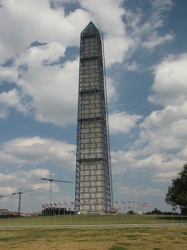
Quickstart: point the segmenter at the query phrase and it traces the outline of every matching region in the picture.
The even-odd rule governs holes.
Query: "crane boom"
[[[55,182],[62,182],[69,183],[73,183],[75,182],[68,181],[58,180],[50,178],[41,178],[41,180],[46,180],[52,182],[52,181]]]
[[[45,181],[49,181],[50,183],[50,188],[49,199],[49,203],[51,203],[52,191],[52,182],[58,182],[71,183],[75,183],[71,181],[66,181],[54,179],[51,178],[51,176],[50,174],[50,178],[41,178],[42,182],[44,180]]]

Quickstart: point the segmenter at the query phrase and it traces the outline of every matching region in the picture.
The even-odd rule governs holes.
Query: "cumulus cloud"
[[[79,44],[78,37],[81,30],[85,23],[85,22],[89,22],[89,18],[86,12],[82,10],[78,10],[72,13],[65,17],[64,7],[54,9],[50,8],[49,0],[33,1],[5,1],[3,0],[1,5],[1,23],[5,24],[0,26],[0,30],[3,35],[0,40],[0,44],[1,62],[3,62],[7,59],[12,58],[16,54],[21,52],[33,42],[36,41],[50,43],[55,41],[67,46],[77,45]],[[76,20],[80,20],[77,23]]]
[[[112,162],[114,166],[114,173],[117,174],[126,172],[130,169],[134,169],[142,171],[146,170],[155,171],[150,180],[154,182],[159,182],[163,183],[170,182],[171,178],[175,177],[176,172],[180,170],[183,165],[186,161],[187,150],[186,149],[186,145],[187,131],[186,133],[187,117],[186,84],[187,80],[186,69],[187,63],[186,58],[186,54],[182,54],[177,56],[172,55],[167,57],[158,64],[154,69],[154,73],[155,75],[152,87],[153,94],[149,96],[149,101],[156,104],[160,104],[164,107],[157,110],[153,111],[139,123],[139,138],[137,139],[129,146],[127,151],[120,150],[116,152],[112,152]]]
[[[95,23],[100,29],[104,34],[104,45],[106,53],[105,52],[106,60],[106,66],[109,67],[114,63],[122,63],[126,55],[134,44],[134,40],[127,34],[125,25],[124,24],[122,18],[125,13],[125,9],[123,8],[121,0],[116,1],[110,0],[109,1],[105,0],[99,2],[99,5],[96,1],[88,0],[80,0],[81,6],[89,12]]]
[[[152,87],[153,94],[148,97],[148,99],[151,103],[160,104],[164,106],[171,105],[171,103],[174,105],[179,105],[183,104],[186,100],[187,92],[187,84],[186,86],[187,78],[187,73],[186,69],[187,65],[187,55],[186,53],[175,56],[176,55],[173,55],[167,56],[161,63],[156,66],[155,65],[154,74],[155,76],[154,81]]]
[[[32,47],[28,49],[23,53],[15,61],[11,71],[13,71],[15,75],[17,70],[20,72],[14,80],[16,86],[19,90],[14,89],[8,92],[2,92],[0,98],[0,102],[6,109],[13,108],[20,112],[27,114],[34,115],[35,119],[42,122],[51,123],[61,126],[66,126],[70,123],[75,123],[76,119],[77,91],[78,73],[78,60],[72,61],[65,62],[67,63],[50,66],[49,64],[57,60],[63,50],[62,47],[56,44],[53,44],[36,47]],[[7,75],[3,79],[7,81]]]
[[[7,110],[6,114],[8,114],[8,109],[11,107],[25,115],[28,114],[28,113],[31,108],[29,102],[27,102],[26,97],[23,93],[22,93],[16,89],[13,89],[7,92],[4,92],[0,94],[0,102],[3,106],[4,107],[4,111]]]
[[[85,26],[92,20],[104,34],[104,42],[106,61],[106,66],[109,67],[113,64],[117,63],[121,63],[129,57],[134,49],[138,47],[139,41],[147,34],[151,31],[153,36],[155,29],[162,26],[163,22],[163,18],[162,14],[170,5],[169,1],[156,1],[152,7],[155,11],[154,23],[158,23],[161,20],[160,24],[152,26],[153,21],[148,20],[140,30],[140,23],[143,21],[140,13],[136,25],[133,21],[136,14],[122,6],[122,1],[104,0],[99,5],[94,1],[90,1],[80,0],[76,8],[70,12],[66,12],[64,1],[52,1],[50,5],[48,0],[43,0],[39,2],[35,1],[2,1],[1,16],[1,23],[0,30],[2,35],[0,39],[1,67],[0,65],[0,82],[2,85],[6,83],[14,83],[19,90],[15,89],[1,94],[1,103],[0,118],[5,119],[8,115],[11,108],[15,109],[25,115],[33,115],[35,120],[46,123],[50,123],[60,126],[66,126],[76,123],[78,72],[78,53],[75,59],[70,61],[66,53],[68,48],[75,46],[79,47],[79,39],[80,33]],[[116,93],[115,81],[111,77],[107,79],[109,101],[116,101],[118,97]],[[129,68],[129,70],[138,70],[138,65],[134,62]],[[16,104],[15,106],[10,97],[14,93]],[[7,63],[10,58],[12,63]],[[157,37],[159,41],[159,36],[157,31]],[[6,95],[6,102],[3,100]],[[124,22],[124,17],[127,22]]]
[[[78,66],[79,62],[78,53],[80,33],[91,20],[103,33],[107,71],[111,66],[122,67],[125,61],[127,71],[139,72],[143,69],[133,57],[135,51],[143,48],[143,52],[152,52],[155,48],[173,40],[176,36],[170,31],[160,33],[159,29],[163,27],[167,12],[172,6],[172,0],[162,0],[148,1],[149,9],[145,14],[143,8],[128,9],[125,2],[120,0],[104,0],[99,2],[90,0],[71,1],[65,0],[40,1],[2,0],[0,11],[0,30],[1,34],[0,41],[0,83],[2,91],[0,95],[0,118],[5,119],[15,110],[24,115],[29,115],[37,121],[65,127],[76,123],[78,83]],[[112,112],[109,116],[110,133],[115,136],[118,132],[124,137],[135,128],[139,128],[139,137],[134,136],[135,142],[116,152],[111,152],[112,160],[112,167],[114,175],[123,175],[132,171],[138,179],[138,174],[153,173],[148,181],[164,183],[173,177],[176,169],[180,169],[187,156],[187,151],[185,146],[186,138],[186,69],[187,54],[182,54],[178,56],[172,55],[168,56],[154,67],[154,81],[152,87],[152,94],[148,97],[149,103],[163,105],[161,109],[152,112],[146,117],[125,112]],[[65,171],[74,171],[75,157],[75,145],[51,139],[46,139],[36,136],[34,137],[11,139],[3,143],[0,148],[1,168],[11,169],[11,173],[1,174],[0,178],[5,188],[0,187],[0,191],[6,193],[16,191],[18,186],[22,185],[31,189],[41,187],[35,180],[42,176],[47,178],[52,172],[40,166],[51,162]],[[145,188],[137,184],[133,189],[126,187],[121,189],[121,193],[136,195],[162,195],[158,188]],[[119,78],[115,74],[107,78],[108,101],[112,103],[118,100],[117,88]],[[65,3],[76,3],[72,11],[67,11]],[[15,187],[8,187],[3,179],[15,182]],[[78,49],[73,58],[68,51]],[[28,170],[23,170],[25,165],[36,169]],[[16,172],[12,171],[12,166],[16,166]],[[43,187],[48,187],[48,183],[42,183]],[[132,63],[127,63],[127,59],[131,59]]]
[[[21,167],[25,165],[37,165],[46,162],[51,162],[56,165],[67,170],[74,170],[75,154],[75,146],[70,144],[58,141],[51,139],[44,139],[38,136],[31,138],[19,138],[6,142],[2,144],[0,152],[1,162],[1,167],[8,166],[16,166],[16,165]]]
[[[149,145],[146,147],[159,153],[159,150],[179,149],[185,145],[186,132],[185,131],[187,105],[186,98],[186,83],[187,79],[186,70],[187,63],[186,58],[186,53],[176,57],[170,56],[165,59],[159,64],[155,67],[154,72],[155,76],[154,81],[152,86],[153,94],[148,97],[150,102],[158,104],[162,104],[165,108],[159,110],[153,111],[145,118],[139,126],[141,130],[140,135],[140,139],[133,145]]]
[[[176,159],[182,166],[184,158],[179,157],[179,153],[186,144],[187,133],[185,129],[186,125],[187,114],[186,85],[187,77],[186,70],[187,62],[187,58],[186,54],[183,54],[179,56],[170,56],[165,59],[159,64],[155,67],[154,72],[155,76],[154,81],[152,86],[153,94],[148,97],[149,101],[153,103],[160,104],[164,107],[159,110],[153,111],[143,120],[139,127],[140,129],[140,136],[138,140],[134,143],[133,148],[143,148],[143,152],[150,154],[151,152],[158,153],[165,152],[170,159],[170,151],[171,155],[175,155]],[[170,161],[174,161],[174,158],[169,160]],[[165,159],[166,163],[168,160]]]
[[[109,115],[110,132],[111,134],[122,133],[127,133],[133,128],[137,126],[137,122],[141,117],[142,116],[136,115],[131,115],[125,112],[119,112],[121,113],[116,112]]]

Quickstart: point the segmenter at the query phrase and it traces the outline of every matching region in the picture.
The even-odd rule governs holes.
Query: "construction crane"
[[[12,197],[13,196],[18,194],[19,195],[18,204],[18,216],[20,216],[21,204],[21,197],[23,193],[25,193],[35,191],[42,189],[44,188],[42,188],[29,190],[25,191],[21,191],[21,187],[19,192],[16,192],[12,193]]]
[[[50,178],[41,178],[42,182],[44,180],[45,181],[49,181],[50,183],[50,188],[49,199],[49,203],[51,203],[52,193],[52,182],[60,182],[69,183],[73,183],[75,182],[68,181],[64,181],[60,179],[61,180],[52,179],[50,174]]]
[[[3,197],[4,199],[4,196],[0,194],[0,202]]]

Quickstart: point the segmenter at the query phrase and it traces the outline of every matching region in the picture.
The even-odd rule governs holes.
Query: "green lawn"
[[[177,216],[165,216],[159,215],[161,216],[155,215],[129,215],[125,214],[123,215],[67,215],[45,216],[34,216],[30,217],[8,218],[0,218],[0,226],[29,226],[52,225],[97,225],[118,224],[142,224],[175,223],[187,223],[187,217],[179,215]]]
[[[34,249],[43,250],[49,249],[58,250],[123,250],[187,250],[187,226],[163,226],[161,227],[146,227],[109,228],[0,228],[0,250],[10,250],[14,249],[21,250],[36,250]]]

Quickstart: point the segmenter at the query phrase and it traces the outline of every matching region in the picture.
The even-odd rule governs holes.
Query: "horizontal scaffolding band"
[[[101,158],[91,158],[87,159],[77,159],[77,162],[82,162],[80,163],[85,162],[95,162],[102,161],[105,159]]]

